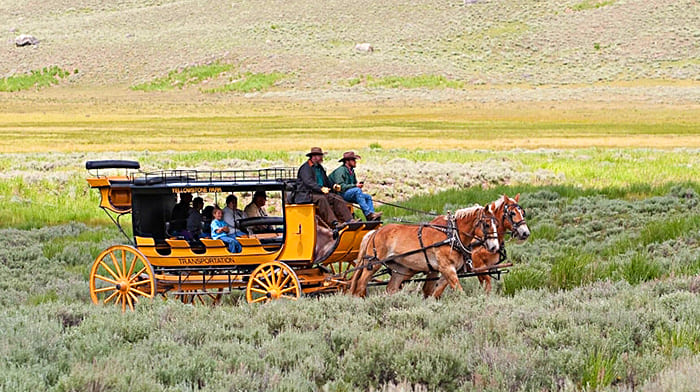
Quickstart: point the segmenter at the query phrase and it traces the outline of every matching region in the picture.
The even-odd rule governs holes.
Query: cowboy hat
[[[314,155],[324,155],[327,153],[324,153],[320,147],[312,147],[310,152],[305,155],[308,157],[310,157]]]
[[[358,155],[355,155],[354,151],[350,151],[343,153],[343,157],[337,162],[344,162],[345,160],[352,159],[360,159],[362,158]]]

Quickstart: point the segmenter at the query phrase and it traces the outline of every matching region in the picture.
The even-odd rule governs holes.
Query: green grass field
[[[641,111],[606,105],[505,107],[477,106],[465,109],[450,105],[417,109],[387,106],[368,113],[366,104],[343,104],[337,111],[314,104],[273,108],[269,102],[226,109],[224,104],[208,105],[172,103],[158,91],[150,103],[128,101],[102,107],[85,116],[85,102],[38,102],[37,111],[19,117],[17,104],[4,103],[0,118],[0,284],[1,288],[0,390],[108,391],[137,390],[169,391],[272,390],[278,391],[423,390],[558,390],[695,390],[700,354],[700,277],[700,156],[697,108],[653,106]],[[388,297],[377,287],[365,301],[339,294],[250,307],[239,294],[230,295],[216,308],[186,306],[174,300],[141,301],[133,313],[91,304],[88,289],[88,269],[99,252],[124,240],[98,207],[99,195],[87,187],[85,161],[97,159],[134,159],[146,170],[185,168],[216,169],[299,166],[311,144],[329,150],[326,168],[333,169],[343,151],[351,148],[363,156],[357,170],[376,199],[438,213],[519,193],[533,235],[526,243],[507,242],[509,260],[515,264],[487,297],[474,279],[463,279],[464,294],[449,290],[441,301],[421,299],[420,284],[408,283],[401,294]],[[381,206],[387,221],[424,221],[430,217]]]

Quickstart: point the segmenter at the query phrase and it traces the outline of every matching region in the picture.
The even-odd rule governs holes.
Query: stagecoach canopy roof
[[[296,180],[296,168],[268,168],[267,169],[206,171],[198,170],[165,170],[150,172],[140,172],[134,175],[128,182],[134,192],[141,193],[159,193],[163,192],[172,193],[203,193],[241,191],[268,190],[284,190]]]

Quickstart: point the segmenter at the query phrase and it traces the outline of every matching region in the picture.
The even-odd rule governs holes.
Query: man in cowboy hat
[[[293,203],[313,202],[317,208],[317,215],[331,227],[337,226],[340,222],[352,222],[353,218],[348,207],[341,197],[331,192],[331,188],[340,189],[338,185],[333,185],[329,179],[324,168],[321,164],[325,154],[320,147],[313,147],[310,152],[305,155],[310,158],[298,169],[297,184],[295,194],[292,200]]]
[[[339,192],[346,201],[359,204],[367,220],[380,220],[382,213],[375,212],[372,199],[370,195],[362,191],[364,182],[357,182],[356,176],[354,170],[356,166],[356,160],[362,158],[353,151],[349,151],[344,153],[342,158],[338,161],[344,163],[333,171],[329,177],[332,182],[339,184],[341,188]]]

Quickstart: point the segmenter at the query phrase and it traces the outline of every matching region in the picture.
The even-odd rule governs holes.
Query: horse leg
[[[402,283],[406,280],[411,278],[414,275],[411,273],[392,273],[388,284],[386,290],[388,294],[394,294],[400,291]]]
[[[432,294],[434,298],[439,299],[446,288],[448,283],[444,276],[441,276],[439,280],[436,283],[436,288],[433,292]]]
[[[488,294],[490,293],[492,287],[491,283],[491,279],[489,275],[479,275],[478,278],[481,285],[484,289],[485,293]]]
[[[436,288],[438,275],[439,275],[437,271],[432,271],[427,274],[426,279],[423,285],[422,291],[425,299],[430,296],[434,293]]]
[[[435,298],[439,298],[442,294],[448,284],[454,289],[458,291],[463,291],[456,271],[453,265],[439,272],[443,273],[437,288],[433,294]]]
[[[358,279],[353,279],[353,283],[351,287],[351,293],[356,296],[361,297],[365,297],[367,294],[367,287],[369,282],[379,267],[379,265],[375,265],[364,269],[360,273],[356,272],[356,276],[359,275]]]

